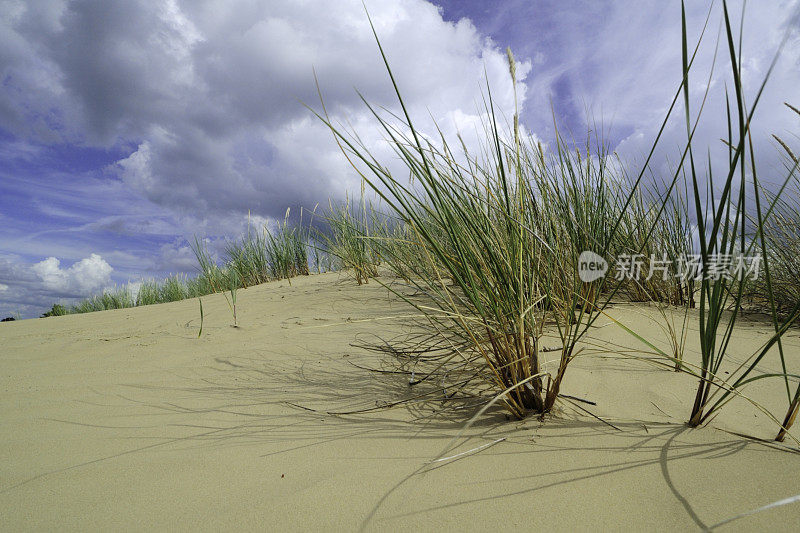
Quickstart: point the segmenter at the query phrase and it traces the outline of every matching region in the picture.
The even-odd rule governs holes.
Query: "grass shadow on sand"
[[[402,519],[463,507],[467,508],[545,493],[568,491],[584,482],[630,476],[657,468],[665,495],[670,494],[693,524],[702,529],[716,522],[719,517],[697,508],[697,494],[685,494],[696,489],[685,473],[698,466],[717,472],[724,465],[752,460],[755,456],[789,450],[784,446],[744,438],[710,428],[691,430],[683,423],[658,420],[613,420],[614,428],[579,411],[566,408],[542,422],[535,419],[510,424],[500,409],[488,412],[467,431],[457,449],[472,449],[476,443],[504,441],[479,453],[479,459],[469,453],[443,463],[429,464],[436,457],[423,451],[437,449],[449,442],[479,407],[470,399],[454,399],[443,406],[439,398],[418,398],[406,375],[376,364],[375,357],[352,353],[336,358],[306,358],[300,365],[280,364],[258,357],[218,358],[212,371],[192,386],[181,389],[186,398],[203,398],[203,406],[148,404],[184,416],[215,416],[230,423],[211,426],[183,422],[183,426],[206,431],[182,442],[205,446],[270,445],[273,449],[259,456],[265,457],[311,449],[342,441],[398,438],[418,442],[415,453],[402,455],[402,459],[418,466],[384,493],[361,525],[365,528],[378,521]],[[384,506],[403,487],[436,473],[476,462],[527,465],[528,474],[507,477],[508,469],[496,469],[485,479],[463,483],[467,490],[452,490],[443,504],[416,507],[413,512],[397,513]],[[375,460],[398,459],[391,452],[369,458]],[[625,365],[620,370],[638,371]]]

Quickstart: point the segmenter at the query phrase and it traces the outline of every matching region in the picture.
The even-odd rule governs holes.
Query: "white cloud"
[[[5,20],[7,35],[20,45],[6,59],[9,87],[0,91],[0,109],[7,108],[10,115],[0,125],[20,134],[102,145],[131,145],[132,153],[119,161],[118,173],[127,185],[159,205],[180,215],[186,231],[212,219],[220,234],[230,227],[222,219],[240,218],[247,210],[266,218],[280,218],[288,206],[327,204],[328,198],[343,199],[345,190],[359,185],[328,131],[300,102],[318,103],[313,72],[317,73],[333,120],[355,123],[367,144],[378,144],[381,136],[355,91],[356,87],[372,102],[398,111],[396,100],[360,0],[341,0],[334,5],[324,0],[169,2],[162,5],[144,0],[119,3],[104,0],[65,4],[58,2],[37,11],[23,3]],[[455,123],[475,122],[487,71],[497,106],[510,116],[513,99],[504,50],[480,34],[470,22],[445,23],[437,7],[423,0],[369,0],[368,8],[414,120],[434,135],[429,113],[450,133]],[[46,136],[29,125],[49,116]],[[531,66],[523,60],[518,67],[518,78],[523,82]],[[526,88],[519,84],[520,103],[526,102]]]
[[[0,317],[19,315],[24,318],[37,317],[56,303],[70,305],[85,297],[95,294],[109,285],[108,278],[103,276],[103,271],[108,269],[104,259],[90,255],[81,261],[75,261],[72,268],[61,268],[61,262],[54,258],[48,258],[38,263],[30,263],[23,256],[0,253],[0,285],[7,287],[6,291],[0,289]]]
[[[39,277],[45,288],[63,296],[86,296],[95,291],[100,290],[111,282],[110,276],[113,269],[99,254],[92,254],[88,257],[83,259],[64,269],[60,267],[60,261],[54,257],[50,257],[31,266],[31,270]]]
[[[7,286],[9,285],[1,284],[0,285],[0,292],[7,291],[9,287]]]

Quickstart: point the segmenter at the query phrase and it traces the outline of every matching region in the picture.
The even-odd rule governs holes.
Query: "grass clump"
[[[190,246],[198,263],[198,267],[199,273],[190,286],[189,293],[197,293],[197,296],[201,296],[200,292],[208,290],[207,294],[222,292],[229,287],[229,274],[226,268],[220,267],[209,252],[204,241],[196,237]]]
[[[248,231],[248,235],[240,240],[229,243],[226,248],[227,263],[230,270],[228,274],[229,279],[235,273],[238,281],[244,288],[269,281],[274,278],[272,274],[272,264],[269,252],[268,234],[266,228],[261,232],[257,232],[251,235]]]
[[[310,230],[300,225],[295,227],[288,225],[289,209],[287,209],[285,219],[275,232],[267,232],[266,252],[270,267],[270,273],[273,279],[285,279],[289,280],[293,277],[300,275],[310,275],[309,266],[308,249],[310,238]]]
[[[136,299],[136,306],[151,305],[161,303],[160,296],[159,283],[153,279],[149,279],[141,282]]]
[[[743,387],[757,380],[777,377],[784,382],[791,409],[793,402],[781,339],[793,321],[800,316],[800,305],[794,306],[783,319],[778,317],[771,268],[772,264],[765,229],[770,227],[776,202],[796,171],[797,162],[790,168],[777,194],[769,201],[762,197],[751,134],[752,120],[776,57],[750,105],[746,105],[743,92],[741,64],[736,46],[737,38],[731,26],[727,5],[723,2],[725,36],[731,68],[733,98],[728,100],[728,163],[721,180],[713,172],[710,164],[703,180],[696,168],[692,135],[700,118],[700,111],[695,119],[691,120],[689,100],[689,73],[685,13],[683,17],[684,99],[686,126],[688,139],[683,162],[691,179],[694,213],[698,226],[700,256],[703,272],[699,285],[699,340],[701,351],[701,363],[698,371],[699,383],[689,420],[689,426],[698,426],[704,423],[732,398],[740,395]],[[735,324],[743,309],[747,274],[753,269],[752,260],[745,266],[745,259],[760,254],[755,263],[763,262],[765,296],[775,331],[757,351],[736,367],[729,378],[722,378],[720,369],[728,354]],[[782,369],[781,373],[755,371],[759,364],[776,346]],[[733,271],[715,272],[711,267],[723,261],[732,261]],[[702,196],[707,189],[712,193],[703,202]],[[788,428],[786,422],[782,426],[780,439]]]
[[[134,307],[136,302],[129,288],[125,286],[120,288],[109,289],[98,295],[86,299],[73,306],[70,310],[71,313],[82,313]]]
[[[379,216],[366,201],[362,192],[361,200],[357,206],[352,204],[349,199],[335,208],[332,203],[325,218],[328,225],[328,233],[321,233],[321,238],[327,253],[339,259],[342,267],[352,272],[357,284],[368,283],[370,278],[377,276],[380,262],[379,244],[376,238],[380,236],[382,228],[379,223]]]
[[[364,101],[412,179],[396,178],[357,137],[332,124],[323,105],[318,117],[327,125],[352,166],[402,223],[403,238],[380,235],[387,252],[382,256],[401,273],[402,284],[389,287],[417,309],[430,334],[391,349],[421,382],[439,383],[431,389],[450,398],[457,393],[471,397],[494,396],[515,417],[552,411],[569,364],[581,352],[580,341],[614,296],[625,294],[629,299],[698,308],[700,365],[682,360],[689,312],[684,313],[682,334],[674,323],[667,324],[675,339],[672,354],[661,352],[676,368],[698,377],[698,388],[688,421],[691,426],[701,425],[752,381],[776,377],[785,384],[789,406],[779,439],[784,436],[800,407],[800,387],[792,394],[781,341],[792,321],[800,317],[800,303],[779,306],[774,282],[796,268],[787,255],[773,262],[776,245],[792,239],[770,230],[781,215],[778,197],[798,167],[793,153],[782,189],[771,198],[761,193],[751,139],[751,124],[766,78],[749,107],[744,104],[740,61],[726,5],[723,1],[724,34],[730,58],[733,100],[728,99],[728,166],[720,180],[709,164],[704,177],[698,170],[693,139],[703,108],[692,118],[689,94],[689,74],[703,35],[690,51],[683,15],[683,77],[643,166],[635,177],[628,177],[622,162],[616,162],[600,140],[589,138],[583,147],[566,141],[556,129],[555,140],[547,149],[521,134],[516,113],[511,127],[501,131],[489,88],[485,102],[484,142],[475,157],[458,138],[461,150],[453,150],[442,134],[435,139],[421,135],[412,122],[379,40],[378,47],[397,95],[401,113],[384,115]],[[764,258],[764,298],[775,330],[759,350],[722,379],[719,375],[746,292],[746,271],[709,275],[720,256],[740,260],[758,251]],[[675,172],[647,190],[644,185],[656,147],[682,96],[688,137]],[[369,264],[364,229],[342,212],[337,219],[348,248],[340,254],[356,265]],[[579,267],[586,251],[607,262],[611,275],[588,279]],[[779,373],[754,370],[774,347],[783,369]],[[643,258],[636,269],[613,259],[622,255]],[[686,260],[698,255],[700,271],[691,273]],[[508,51],[510,75],[516,86],[514,58]],[[554,336],[560,345],[552,349],[542,342]],[[557,351],[554,361],[542,354]],[[703,104],[712,84],[710,74]]]
[[[194,298],[203,296],[214,293],[215,291],[213,286],[205,276],[199,275],[186,278],[186,290],[189,298]]]
[[[53,304],[51,309],[42,314],[40,318],[44,318],[52,316],[61,316],[69,314],[69,309],[61,304]]]
[[[247,235],[227,245],[225,251],[227,257],[223,268],[218,267],[197,240],[193,248],[202,273],[218,293],[228,289],[233,282],[243,288],[277,279],[290,279],[299,275],[310,275],[309,260],[310,226],[304,226],[301,219],[299,226],[289,225],[290,210],[288,208],[284,220],[273,232],[266,225],[259,231],[248,230]],[[319,258],[316,262],[319,269]]]
[[[179,301],[185,299],[189,296],[185,281],[185,275],[174,275],[163,280],[159,287],[159,296],[160,302],[168,302]]]
[[[178,274],[166,278],[159,282],[155,280],[146,280],[141,283],[136,299],[137,306],[179,301],[190,297],[189,289],[186,276]]]
[[[614,194],[613,185],[621,179],[606,162],[609,155],[600,141],[587,142],[585,151],[576,150],[558,135],[554,150],[548,151],[521,134],[516,113],[511,131],[499,130],[490,90],[486,104],[485,143],[478,158],[463,147],[457,157],[445,138],[425,142],[411,121],[400,94],[396,91],[404,116],[391,123],[365,102],[412,177],[411,183],[395,178],[357,139],[333,126],[324,113],[318,115],[330,128],[349,160],[359,161],[368,171],[360,175],[403,223],[409,245],[390,255],[410,275],[402,276],[410,290],[394,290],[417,309],[434,335],[409,351],[406,360],[423,381],[442,383],[441,389],[470,394],[492,394],[516,417],[549,412],[555,404],[569,363],[579,354],[579,341],[609,301],[601,298],[615,282],[614,278],[583,280],[578,271],[581,254],[590,249],[603,256],[611,250],[623,214],[637,191],[641,177],[629,184],[625,195]],[[556,361],[550,361],[541,342],[546,324],[561,343]],[[516,87],[516,65],[509,50],[509,72]],[[389,64],[378,42],[390,78],[395,82]],[[660,216],[660,211],[652,219],[653,226]],[[383,238],[391,246],[395,239]]]

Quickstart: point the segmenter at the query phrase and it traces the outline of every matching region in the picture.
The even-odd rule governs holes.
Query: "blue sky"
[[[359,0],[326,1],[221,1],[0,0],[0,316],[35,317],[57,301],[70,302],[116,284],[192,270],[194,262],[186,240],[197,234],[218,245],[244,231],[247,222],[272,223],[291,207],[295,213],[358,191],[359,184],[327,132],[300,103],[317,103],[312,69],[316,70],[330,112],[338,120],[349,122],[395,165],[353,89],[358,88],[371,101],[391,108],[396,105]],[[430,115],[450,134],[470,129],[481,119],[478,107],[485,73],[502,112],[513,113],[513,94],[505,63],[505,46],[511,46],[520,64],[518,89],[523,126],[546,144],[553,136],[553,113],[561,127],[579,138],[585,134],[587,117],[601,125],[606,143],[633,162],[648,148],[680,77],[680,6],[679,2],[481,1],[367,0],[368,5],[407,102],[424,129]],[[797,145],[798,119],[782,107],[783,100],[799,106],[800,58],[796,0],[749,4],[743,37],[745,85],[751,96],[786,31],[790,39],[761,104],[755,138],[765,169],[777,168],[780,160],[769,133],[777,133]],[[725,61],[717,62],[706,119],[697,134],[715,153],[720,149]],[[721,3],[715,5],[691,89],[698,98],[704,87],[720,25]],[[698,37],[710,4],[690,1],[688,24],[690,36]],[[684,138],[681,124],[668,126],[661,156],[671,155]],[[738,21],[742,4],[731,2],[731,11]]]

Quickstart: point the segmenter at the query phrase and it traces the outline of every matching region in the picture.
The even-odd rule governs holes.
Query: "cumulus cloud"
[[[61,262],[54,258],[48,258],[32,265],[23,257],[17,255],[0,253],[0,285],[7,288],[0,291],[0,316],[19,316],[25,318],[36,317],[56,303],[70,304],[75,302],[77,298],[89,296],[92,292],[101,290],[109,283],[107,274],[103,280],[103,272],[108,266],[102,258],[90,256],[81,261],[76,261],[70,268],[61,268]]]
[[[62,296],[70,297],[83,296],[102,289],[110,283],[110,276],[113,269],[99,254],[91,254],[90,256],[75,263],[68,268],[61,268],[59,259],[50,257],[33,265],[31,269],[40,279],[46,289]]]
[[[359,88],[371,102],[396,109],[395,98],[360,0],[342,0],[333,10],[329,1],[247,1],[166,2],[86,0],[77,2],[52,2],[34,9],[29,4],[13,3],[4,20],[10,40],[18,45],[4,57],[7,87],[0,98],[8,112],[1,126],[21,134],[101,145],[130,144],[134,149],[118,162],[118,174],[127,185],[152,201],[182,215],[185,222],[199,218],[216,221],[250,209],[261,216],[278,218],[288,206],[307,206],[343,197],[346,189],[358,184],[327,130],[300,102],[317,103],[314,69],[321,83],[327,106],[335,120],[365,126],[359,132],[371,144],[381,139],[354,89]],[[371,16],[416,121],[429,126],[429,113],[448,130],[475,115],[484,71],[488,74],[499,107],[510,113],[513,98],[503,50],[476,30],[470,21],[444,22],[437,7],[422,0],[377,0],[368,2]],[[523,61],[517,71],[523,81],[530,65]],[[45,133],[30,126],[47,118]],[[525,102],[525,86],[519,85],[520,101]]]

